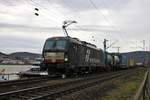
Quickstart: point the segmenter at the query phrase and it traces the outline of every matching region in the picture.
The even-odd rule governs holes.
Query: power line
[[[43,7],[43,6],[41,7],[37,2],[34,2],[33,0],[29,0],[47,11],[47,8]],[[78,26],[78,28],[80,28],[80,30],[84,30],[82,28]],[[48,3],[49,5],[52,5],[50,4],[49,0],[48,0]],[[63,19],[66,19],[66,18],[61,16]],[[64,15],[63,13],[62,15]],[[57,8],[56,8],[57,9]],[[57,16],[57,15],[56,15]],[[67,18],[68,19],[68,18]],[[70,19],[70,18],[69,18]]]
[[[102,15],[106,22],[109,23],[110,26],[115,30],[119,32],[120,32],[110,21],[103,13],[102,11],[98,9],[98,8],[92,0],[89,0],[90,4],[95,8],[98,13],[98,14]],[[121,37],[120,36],[120,38],[121,38]]]
[[[86,32],[88,31],[84,29],[80,26],[78,25],[74,25],[82,31],[86,31]],[[75,10],[64,0],[63,0],[65,4],[74,10],[75,11],[73,12],[78,12],[78,10]],[[77,17],[80,19],[78,15]],[[74,18],[76,17],[74,16],[73,14]]]
[[[75,25],[75,27],[79,28],[80,31],[88,32],[92,32],[92,33],[94,32],[90,30],[93,30],[88,28],[89,29],[85,28],[84,28],[79,25]],[[63,1],[68,7],[73,8],[71,9],[75,12],[78,12],[82,10],[73,9],[74,8],[70,5],[64,0]],[[77,16],[80,20],[81,18],[79,16],[79,14],[76,16],[73,15],[74,18],[77,18]],[[102,32],[104,31],[98,30],[96,30]],[[79,9],[79,7],[77,8]]]
[[[105,1],[106,0],[102,0],[103,5],[108,8],[108,6]],[[118,34],[123,40],[125,40],[124,37],[122,38],[122,34]],[[111,17],[112,19],[113,17],[109,10],[108,11],[108,12]],[[119,31],[122,30],[118,27],[120,26],[117,26]],[[126,33],[127,32],[123,32],[125,35]],[[127,44],[129,44],[128,41]],[[115,23],[115,25],[116,25],[116,24]],[[121,32],[121,33],[122,33],[122,32]]]
[[[107,18],[101,11],[101,9],[100,11],[92,0],[89,0],[90,3],[97,11],[98,12],[103,16],[106,21],[107,22],[111,25],[112,25],[113,28],[113,25],[111,23]]]
[[[47,8],[42,6],[38,3],[32,0],[29,0],[36,5],[33,6],[39,7],[45,10],[45,11],[49,11],[48,10]],[[80,25],[79,27],[79,25],[75,27],[79,28],[79,30],[83,31],[87,31],[86,32],[90,30],[83,29]],[[58,15],[54,14],[55,15],[57,15],[53,17],[55,17]],[[61,17],[65,19],[65,18],[61,16]],[[98,30],[96,31],[100,31],[102,30]],[[49,0],[48,3],[50,4]],[[48,18],[51,20],[53,19]],[[49,15],[48,13],[47,15]],[[62,15],[64,15],[63,13]],[[65,2],[65,3],[66,3],[67,2]],[[71,6],[70,5],[70,7],[71,7]],[[57,9],[57,8],[56,7],[56,9]],[[77,11],[77,10],[76,9],[76,11]],[[45,13],[44,12],[44,14],[45,14]],[[74,18],[75,18],[75,17],[74,16]],[[79,19],[80,19],[80,18],[79,17]],[[91,28],[91,30],[92,30],[92,29]],[[64,0],[64,1],[65,1],[65,0]]]
[[[96,9],[98,13],[100,13],[104,18],[111,25],[114,30],[119,31],[117,32],[118,33],[118,32],[121,33],[121,34],[118,34],[121,39],[123,41],[123,40],[126,41],[122,35],[122,33],[118,27],[115,26],[109,21],[109,19],[102,13],[102,11],[98,9],[98,8],[92,0],[89,0],[90,3],[91,3],[91,5]],[[123,33],[127,34],[124,31]],[[112,17],[112,15],[111,16]],[[104,2],[103,2],[104,3]],[[104,4],[105,5],[105,4]]]
[[[107,7],[107,9],[109,8],[108,7],[104,0],[102,0],[103,5]],[[112,19],[113,17],[109,10],[108,10],[107,10],[109,14]],[[120,33],[123,33],[119,30],[122,30],[118,27],[120,26],[117,26],[117,30],[121,32]],[[122,38],[122,34],[121,35],[120,37]],[[122,32],[125,33],[126,35],[126,32]],[[117,34],[119,35],[121,34]],[[114,21],[113,20],[113,22],[114,22]],[[116,27],[116,24],[115,25]],[[124,38],[123,37],[123,39],[124,39]]]
[[[67,18],[69,16],[64,15],[64,13],[59,12],[64,16],[61,16],[62,18],[66,20],[66,18],[71,20],[71,19],[74,20],[70,17],[71,18]],[[50,0],[47,0],[50,7],[51,5],[50,1],[52,0],[48,1]],[[55,7],[55,9],[59,9],[57,8]]]
[[[57,14],[52,11],[52,10],[40,5],[40,4],[32,0],[30,0],[34,5],[35,6],[40,8],[46,11],[48,16],[50,16],[50,17],[53,16],[54,16],[55,19],[58,20],[57,18],[61,18],[63,18],[59,16],[59,17],[58,16]],[[31,4],[31,3],[30,2],[30,4]],[[49,12],[50,11],[52,12]],[[53,14],[52,15],[52,13],[53,13]],[[51,13],[51,16],[50,15]],[[51,20],[52,20],[52,19],[51,18]]]
[[[90,2],[93,6],[104,18],[111,26],[113,29],[117,31],[118,34],[118,32],[121,33],[121,31],[109,21],[109,19],[103,14],[101,10],[100,11],[92,0],[89,0]],[[120,39],[121,38],[123,37],[119,35]]]
[[[80,27],[82,26],[76,25],[77,28],[79,28],[79,30],[87,32],[88,30],[88,33],[90,29],[89,28],[87,29]],[[65,4],[74,10],[74,12],[79,12],[76,8],[76,10],[71,7],[73,6],[71,6],[64,0],[63,0]],[[79,15],[78,15],[75,17],[74,15],[74,18],[79,17],[78,18],[80,19]],[[105,31],[97,30],[103,32]],[[49,0],[48,2],[50,3]],[[57,9],[57,8],[56,7],[56,9]]]
[[[41,7],[38,3],[33,1],[34,0],[29,0],[32,2],[37,5],[38,5],[38,7],[45,9],[47,12],[47,8],[43,7],[44,6]],[[82,28],[79,26],[75,26],[79,28],[80,29],[70,29],[73,30],[80,30],[85,31],[87,30]],[[50,4],[49,0],[48,3]],[[63,16],[63,18],[64,18],[64,17]]]
[[[92,0],[89,0],[89,2],[96,10],[98,12],[98,14],[102,15],[105,20],[113,29],[117,31],[117,34],[119,32],[120,33],[120,31],[112,24],[109,19],[105,16],[102,11],[98,9],[98,8]],[[120,35],[119,36],[121,38],[122,38]],[[121,39],[121,40],[123,40]]]
[[[34,10],[35,8],[40,8],[40,12],[39,13],[45,15],[45,17],[47,17],[47,19],[48,19],[54,22],[55,23],[57,22],[55,20],[53,20],[51,18],[47,17],[47,15],[50,15],[48,14],[46,9],[43,9],[40,5],[36,5],[34,2],[32,2],[32,0],[30,0],[32,2],[31,4],[29,1],[26,1],[27,5],[29,6],[30,5]],[[34,3],[33,5],[32,3]],[[35,6],[33,7],[33,6]],[[31,5],[32,5],[32,6]],[[43,10],[42,9],[43,9]],[[56,17],[56,16],[55,17]]]
[[[89,0],[92,5],[96,10],[102,14],[104,18],[112,27],[114,29],[118,31],[118,30],[107,18],[101,11],[100,9],[100,12],[97,6],[96,6],[92,0]],[[29,0],[36,5],[37,7],[37,5],[45,10],[49,12],[49,8],[48,10],[47,8],[42,6],[38,3],[32,0]],[[75,26],[78,28],[83,31],[87,31],[86,32],[88,31],[86,29],[79,26]],[[61,16],[61,18],[65,18],[63,19],[68,18],[66,16],[64,17]],[[56,14],[56,13],[52,16],[57,17],[58,17]],[[50,6],[50,1],[48,1],[48,2]],[[77,11],[76,9],[75,11]],[[76,16],[78,17],[80,16]],[[52,20],[51,18],[50,20]],[[66,3],[67,2],[65,2],[65,3]],[[73,8],[73,10],[74,10],[74,9]],[[54,12],[53,11],[53,13],[54,13]],[[49,14],[48,13],[48,15],[49,15]],[[64,15],[64,14],[63,13],[63,15]],[[57,16],[54,16],[55,15]],[[60,16],[59,17],[60,19]],[[79,18],[79,19],[80,19],[81,18]],[[64,1],[65,1],[65,0],[64,0]]]

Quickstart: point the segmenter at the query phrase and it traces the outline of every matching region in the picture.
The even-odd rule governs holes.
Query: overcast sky
[[[134,51],[138,50],[142,50],[143,45],[142,41],[145,40],[146,42],[146,47],[149,51],[150,39],[150,0],[0,0],[0,52],[9,53],[21,51],[28,52],[41,53],[42,51],[43,45],[46,39],[53,36],[65,36],[61,28],[63,20],[74,20],[78,22],[69,26],[68,29],[69,35],[72,37],[76,37],[82,40],[96,44],[98,48],[103,48],[103,41],[105,37],[108,41],[108,45],[114,42],[116,43],[112,47],[107,50],[110,51],[117,51],[116,47],[120,47],[120,52]],[[34,15],[35,12],[40,13],[38,17]],[[38,8],[40,11],[35,11],[34,8]]]

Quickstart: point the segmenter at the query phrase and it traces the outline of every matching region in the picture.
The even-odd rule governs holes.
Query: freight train
[[[97,72],[102,71],[112,70],[116,70],[130,67],[129,59],[126,57],[122,55],[105,52],[101,49],[98,49],[94,44],[88,43],[84,41],[80,41],[80,40],[76,38],[72,38],[67,36],[68,37],[52,37],[47,39],[44,45],[43,51],[42,54],[43,60],[41,66],[41,70],[48,70],[48,73],[51,74],[55,73],[56,74],[66,74],[64,75],[71,74],[80,74]]]

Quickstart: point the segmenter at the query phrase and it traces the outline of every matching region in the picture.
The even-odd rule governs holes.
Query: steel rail
[[[53,99],[52,100],[55,98],[68,94],[78,91],[79,91],[86,88],[93,86],[99,83],[105,82],[105,81],[120,77],[126,73],[127,72],[123,73],[118,73],[111,76],[109,76],[98,79],[93,80],[88,82],[88,81],[83,83],[77,84],[72,86],[72,85],[67,87],[59,88],[59,89],[55,91],[51,91],[50,93],[40,96],[34,97],[30,99],[27,100],[38,100],[45,99],[43,100],[51,99],[49,100]]]
[[[54,78],[46,76],[41,77],[33,78],[19,80],[14,80],[4,81],[0,82],[0,87],[5,87],[15,85],[19,85],[24,84],[22,85],[26,84],[30,84],[36,82],[44,81],[45,80],[54,79]]]
[[[132,72],[134,70],[129,70],[125,71],[121,71],[110,73],[105,74],[101,75],[98,78],[97,76],[88,78],[84,78],[71,81],[53,85],[49,85],[36,87],[30,88],[14,91],[6,92],[7,93],[2,93],[0,94],[0,98],[11,97],[17,98],[21,98],[22,100],[22,98],[34,100],[35,98],[35,100],[41,98],[46,98],[53,95],[53,96],[57,94],[57,95],[60,94],[67,93],[67,91],[73,91],[73,89],[78,89],[82,87],[82,88],[88,86],[90,86],[97,83],[107,80],[124,75],[128,72]],[[60,90],[58,89],[62,88],[65,90]],[[66,87],[71,86],[69,89]],[[23,94],[26,94],[26,96],[23,96]],[[76,87],[71,87],[74,85]]]

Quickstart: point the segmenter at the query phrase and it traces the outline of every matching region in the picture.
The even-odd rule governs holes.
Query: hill
[[[5,56],[9,56],[7,54],[0,52],[0,57]]]
[[[134,60],[138,63],[141,62],[139,63],[144,63],[146,61],[150,61],[150,51],[133,51],[135,52],[121,53],[124,55],[128,57],[129,58],[131,58],[136,59]]]
[[[17,52],[9,54],[7,54],[0,52],[0,64],[2,61],[15,60],[19,60],[25,62],[35,61],[37,58],[41,58],[41,54],[34,53],[24,52]],[[122,54],[128,57],[128,58],[135,59],[136,63],[144,63],[146,61],[150,61],[150,51],[134,51],[135,52],[120,53]]]
[[[9,58],[22,59],[31,59],[40,58],[41,56],[41,54],[32,53],[26,52],[17,52],[9,54]]]

